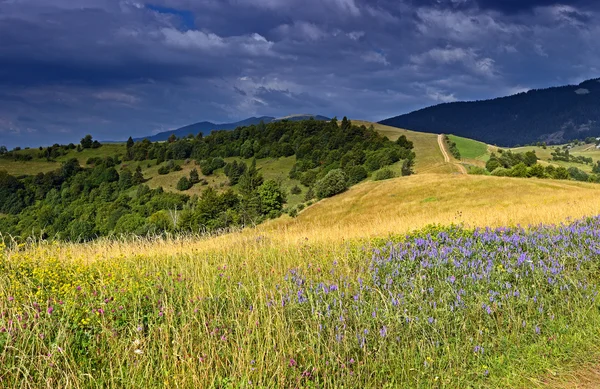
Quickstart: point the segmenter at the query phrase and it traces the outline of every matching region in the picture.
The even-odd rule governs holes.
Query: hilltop
[[[506,147],[541,142],[552,144],[565,143],[572,140],[600,136],[600,79],[592,79],[577,85],[569,85],[544,89],[537,89],[505,97],[488,100],[465,102],[444,103],[380,121],[382,124],[430,133],[446,133],[479,140],[487,143]]]
[[[196,136],[199,134],[208,135],[210,132],[220,130],[232,130],[239,127],[244,127],[252,125],[257,125],[262,122],[266,124],[271,122],[287,120],[288,121],[298,121],[307,120],[312,118],[319,121],[326,121],[331,120],[325,116],[308,114],[296,114],[278,118],[269,116],[251,117],[237,122],[216,124],[208,121],[204,121],[192,124],[173,130],[161,132],[155,135],[137,138],[133,139],[136,141],[147,139],[154,142],[157,141],[166,141],[170,136],[174,135],[180,138],[190,135]]]

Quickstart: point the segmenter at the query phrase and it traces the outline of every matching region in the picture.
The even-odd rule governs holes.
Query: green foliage
[[[344,170],[348,178],[348,185],[351,186],[356,184],[362,181],[367,178],[368,174],[366,169],[363,166],[359,165],[357,166],[352,166],[348,167]]]
[[[577,96],[572,85],[531,91],[503,98],[473,102],[445,103],[381,121],[385,125],[431,133],[439,133],[441,123],[445,132],[472,139],[477,139],[488,144],[501,145],[514,147],[518,144],[534,144],[541,141],[545,141],[554,143],[573,140],[581,136],[583,127],[590,134],[600,134],[600,86],[596,79],[586,81],[576,87],[586,89],[591,93]],[[561,133],[560,139],[552,135]]]
[[[196,168],[195,168],[190,171],[190,173],[189,180],[192,186],[200,182],[200,179],[199,174]]]
[[[385,180],[395,178],[396,175],[392,170],[385,168],[376,172],[373,179],[377,181]]]
[[[311,120],[297,122],[283,121],[238,128],[232,131],[214,131],[211,135],[178,139],[174,136],[167,142],[134,141],[129,138],[120,157],[89,157],[83,170],[76,159],[69,160],[55,171],[34,176],[17,178],[0,172],[0,233],[10,232],[22,240],[35,233],[61,239],[86,240],[117,233],[152,233],[211,230],[255,224],[281,213],[285,200],[283,188],[277,181],[264,180],[256,164],[256,158],[274,158],[296,156],[290,175],[309,188],[303,196],[308,201],[333,195],[366,178],[369,170],[376,170],[401,162],[403,175],[410,174],[415,156],[412,143],[404,137],[394,143],[371,128],[354,125],[346,117],[341,123]],[[151,160],[157,160],[159,175],[182,169],[174,160],[198,160],[200,167],[178,181],[177,189],[183,191],[196,184],[208,185],[198,172],[209,175],[222,168],[234,189],[220,194],[208,187],[199,198],[165,192],[160,188],[152,190],[142,184],[146,181],[141,168]],[[57,144],[34,152],[8,151],[3,149],[0,158],[24,160],[36,158],[53,159],[63,157],[76,148],[80,151],[98,146],[90,136],[85,136],[79,145],[62,146]],[[296,195],[302,194],[301,188],[295,185],[290,192]],[[255,158],[250,165],[235,158]],[[121,159],[137,162],[120,166]],[[224,158],[233,158],[232,162],[225,164]]]
[[[93,140],[92,136],[88,134],[88,135],[81,139],[80,144],[83,149],[87,149],[91,148],[93,144]]]
[[[590,157],[578,156],[574,156],[570,154],[569,150],[569,146],[565,146],[562,150],[557,148],[551,153],[552,157],[552,160],[557,161],[571,162],[576,163],[589,165],[593,165],[593,159]]]
[[[489,173],[486,169],[478,166],[469,166],[468,169],[468,174],[475,175],[488,175]]]
[[[446,136],[445,134],[444,139],[448,147],[450,152],[454,157],[455,158],[459,160],[461,159],[461,154],[458,148],[456,143],[450,139],[447,135]]]
[[[395,143],[401,147],[402,147],[409,150],[414,148],[414,145],[412,141],[409,141],[405,135],[401,135],[396,141]]]
[[[215,170],[219,169],[225,166],[225,163],[222,158],[217,157],[215,158],[209,158],[200,162],[201,170],[203,175],[208,176],[212,175],[213,174]]]
[[[193,185],[187,177],[181,177],[176,186],[176,189],[180,191],[184,191],[190,189]]]
[[[302,189],[297,185],[295,185],[290,189],[290,193],[293,195],[298,195],[302,193]]]
[[[316,196],[320,199],[330,197],[343,192],[348,189],[347,181],[347,177],[343,170],[339,169],[333,169],[327,173],[327,175],[315,183],[315,192]]]
[[[286,197],[279,183],[273,180],[267,180],[258,189],[258,194],[260,198],[262,214],[266,215],[271,218],[279,216],[286,200]]]
[[[236,185],[239,181],[241,176],[246,172],[247,166],[245,162],[240,162],[234,161],[225,165],[224,170],[225,174],[229,179],[229,184],[232,186]]]
[[[315,195],[313,187],[309,187],[307,192],[306,192],[304,200],[307,201],[309,201],[315,199],[316,196]]]
[[[502,151],[501,153],[499,149],[499,155],[492,153],[489,159],[486,164],[486,168],[489,172],[493,172],[496,168],[501,167],[509,169],[514,167],[522,163],[523,164],[528,167],[535,166],[533,165],[537,164],[538,158],[534,151],[529,151],[525,153],[514,153],[510,151]]]

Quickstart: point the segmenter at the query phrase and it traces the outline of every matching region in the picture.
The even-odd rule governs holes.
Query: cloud
[[[387,66],[390,65],[390,64],[383,53],[372,51],[365,53],[360,57],[365,61],[368,62],[376,63]]]
[[[120,139],[127,135],[140,136],[161,129],[175,128],[201,120],[224,122],[242,119],[253,114],[279,116],[299,112],[377,120],[439,102],[487,98],[599,76],[600,28],[595,22],[600,16],[600,4],[589,0],[572,0],[566,5],[540,0],[156,0],[149,4],[140,0],[48,0],[0,1],[0,142],[11,146],[75,141],[90,131],[98,139]],[[26,135],[35,130],[35,138]]]

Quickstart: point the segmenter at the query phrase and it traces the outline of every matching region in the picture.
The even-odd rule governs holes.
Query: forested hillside
[[[382,124],[418,131],[433,133],[445,133],[478,140],[500,146],[511,146],[544,142],[551,144],[558,144],[577,139],[600,136],[600,79],[593,79],[576,86],[572,85],[538,90],[533,90],[511,96],[482,101],[445,103],[381,121]]]
[[[45,173],[16,177],[0,171],[0,233],[21,236],[43,236],[74,240],[88,240],[99,236],[128,233],[144,234],[171,231],[207,231],[258,223],[268,218],[278,217],[284,211],[288,192],[277,179],[265,180],[255,161],[267,158],[294,157],[296,162],[286,175],[307,188],[305,201],[332,196],[365,179],[373,172],[376,179],[391,178],[392,172],[382,168],[400,162],[402,175],[410,175],[414,157],[412,143],[403,136],[394,142],[365,126],[356,126],[344,118],[341,123],[310,120],[298,122],[283,121],[238,128],[232,131],[217,131],[206,137],[200,134],[182,139],[171,138],[168,142],[128,141],[124,155],[89,158],[84,168],[75,157],[63,163],[60,169]],[[160,187],[150,190],[140,167],[134,170],[128,168],[124,161],[141,161],[159,166],[158,173],[164,175],[182,168],[174,160],[194,160],[197,167],[176,184],[181,193],[166,192]],[[44,156],[49,160],[72,150],[74,146],[56,146],[40,150],[37,157]],[[228,179],[227,185],[210,186],[206,179],[218,171],[224,173]],[[5,152],[1,158],[19,159],[31,154],[32,150]],[[194,185],[206,185],[200,196],[190,196],[183,193]],[[291,194],[301,190],[297,185],[290,190]]]

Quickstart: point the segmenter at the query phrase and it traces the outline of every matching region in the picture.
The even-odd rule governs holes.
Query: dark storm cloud
[[[597,4],[591,1],[433,0],[160,0],[145,2],[141,0],[0,0],[0,145],[31,145],[75,141],[88,132],[101,139],[121,139],[161,131],[202,120],[221,122],[241,119],[253,115],[279,115],[310,113],[376,120],[440,102],[498,96],[537,87],[577,82],[597,75],[600,52]]]

